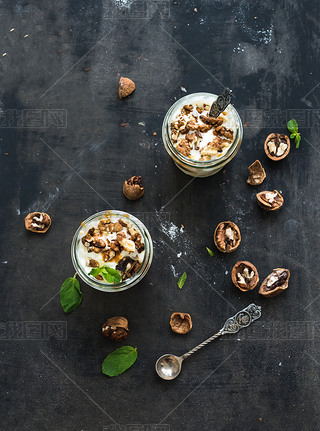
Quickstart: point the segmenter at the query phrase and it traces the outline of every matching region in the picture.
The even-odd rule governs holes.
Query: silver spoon
[[[240,329],[247,327],[254,321],[260,318],[261,314],[261,307],[251,303],[248,307],[238,312],[232,317],[227,320],[221,330],[191,350],[179,357],[172,354],[165,354],[158,359],[155,366],[157,374],[164,380],[173,380],[180,374],[183,360],[187,358],[194,353],[221,335],[237,333]]]

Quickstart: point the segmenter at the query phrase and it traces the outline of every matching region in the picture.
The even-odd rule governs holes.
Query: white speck
[[[240,43],[238,43],[238,46],[233,48],[233,52],[244,52],[244,51],[246,48],[246,46],[244,46]]]
[[[226,275],[228,275],[228,271],[226,269],[225,274]]]
[[[2,264],[7,264],[9,262],[7,261],[3,261]]]
[[[157,168],[157,165],[155,165],[155,168]]]
[[[271,25],[269,29],[258,31],[257,34],[260,42],[264,42],[262,43],[267,44],[271,41],[273,30],[273,25],[271,22]]]
[[[177,255],[178,258],[180,258],[182,254],[182,252],[179,252]]]
[[[20,215],[21,213],[20,209],[18,207],[16,210],[17,215]]]
[[[187,92],[186,88],[181,86],[182,87],[180,87],[183,92]]]
[[[282,362],[278,362],[280,363],[277,365],[282,366]]]
[[[202,18],[200,18],[199,23],[201,25],[203,25],[205,22],[206,21]]]
[[[137,124],[144,127],[146,125],[144,121],[140,122]]]
[[[170,267],[174,276],[177,277],[178,275],[176,271],[174,266],[172,265],[170,265]]]
[[[16,29],[14,28],[12,28],[11,27],[10,32],[12,32]]]
[[[25,37],[23,38],[26,38],[30,36],[27,34],[23,36]]]
[[[3,53],[2,55],[3,57],[7,55],[7,53]]]
[[[130,8],[130,7],[134,0],[113,0],[114,5],[120,8]]]
[[[184,233],[184,227],[182,224],[180,228],[180,233]]]
[[[241,341],[241,339],[239,338],[237,338],[237,341]]]

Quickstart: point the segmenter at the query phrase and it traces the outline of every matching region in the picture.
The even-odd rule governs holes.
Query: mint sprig
[[[104,360],[102,364],[102,373],[111,377],[118,376],[124,372],[134,364],[137,358],[137,349],[130,346],[124,346],[115,350],[107,356]]]
[[[89,273],[89,275],[91,275],[95,277],[100,274],[103,276],[108,283],[118,283],[121,281],[121,277],[120,273],[116,270],[107,266],[101,266],[103,267],[93,268]]]
[[[180,288],[178,289],[182,289],[183,285],[184,285],[187,278],[187,274],[188,273],[184,272],[179,279],[177,283],[178,287]]]
[[[78,308],[82,301],[82,294],[79,281],[76,279],[77,273],[73,277],[67,278],[62,285],[60,291],[60,302],[63,309],[65,313],[69,313]]]
[[[296,148],[299,148],[301,137],[300,133],[298,131],[298,124],[296,120],[294,119],[288,120],[287,127],[290,132],[291,133],[290,138],[295,140]]]

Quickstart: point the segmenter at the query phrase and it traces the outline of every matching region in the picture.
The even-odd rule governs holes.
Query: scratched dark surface
[[[204,1],[61,0],[1,1],[0,101],[1,105],[1,307],[1,430],[89,430],[216,430],[319,430],[319,314],[320,308],[319,263],[319,128],[317,120],[319,105],[319,9],[316,1]],[[91,214],[112,207],[136,214],[147,224],[154,241],[154,260],[149,273],[140,284],[121,294],[100,293],[82,283],[83,304],[68,316],[62,312],[57,294],[63,281],[74,273],[70,257],[70,242],[79,223]],[[172,102],[188,93],[203,91],[220,92],[225,85],[234,90],[234,104],[245,122],[243,146],[225,171],[210,178],[192,180],[177,169],[165,151],[161,138],[162,119]],[[221,338],[186,361],[177,381],[162,382],[153,371],[156,358],[165,353],[181,354],[218,330],[227,318],[253,301],[262,306],[262,318],[240,334]],[[118,345],[101,336],[101,325],[114,314],[127,316],[131,331],[126,344],[138,347],[138,362],[124,374],[111,379],[101,373],[101,362]],[[277,266],[291,269],[289,289],[278,297],[265,299],[258,295],[258,289],[244,295],[232,285],[229,274],[236,260],[250,260],[258,267],[261,281]],[[288,118],[297,118],[302,136],[300,149],[293,148],[286,159],[276,164],[267,159],[262,148],[266,136],[273,131],[286,132],[285,123]],[[236,252],[226,256],[215,250],[212,237],[214,227],[222,220],[233,220],[240,227],[243,242]],[[286,203],[279,213],[265,214],[255,203],[255,193],[264,189],[282,191]],[[52,216],[52,227],[43,237],[24,230],[24,216],[34,210],[47,211]],[[123,181],[134,174],[143,176],[146,195],[138,202],[128,202],[121,193]],[[171,311],[190,312],[194,327],[187,336],[175,336],[168,326]],[[264,184],[255,189],[246,184],[247,166],[259,158],[268,173]],[[126,100],[117,99],[117,84],[120,76],[128,76],[136,82],[136,92]],[[67,330],[47,335],[47,322],[60,322]],[[185,286],[179,291],[176,282],[183,270],[189,275]],[[217,252],[213,259],[206,253],[206,245]]]

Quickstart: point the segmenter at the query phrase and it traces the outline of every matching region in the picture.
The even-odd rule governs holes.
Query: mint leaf
[[[105,278],[107,282],[112,283],[118,283],[121,281],[121,277],[120,273],[116,270],[112,268],[105,266],[104,266],[97,268],[93,268],[89,273],[89,275],[91,275],[95,277],[99,274],[100,274]]]
[[[91,275],[95,277],[100,274],[101,268],[93,268],[89,273],[89,275]]]
[[[296,138],[294,137],[298,134],[296,133],[292,133],[290,136],[291,139]]]
[[[298,132],[295,137],[295,140],[296,148],[299,148],[300,143],[301,139],[301,136]]]
[[[65,313],[69,313],[79,307],[82,301],[82,293],[80,288],[80,284],[76,277],[77,274],[74,275],[76,276],[66,279],[62,285],[60,291],[60,302],[63,309]]]
[[[294,119],[292,119],[288,121],[287,126],[288,130],[292,133],[297,133],[298,131],[298,125],[296,120]]]
[[[206,249],[211,257],[214,257],[216,255],[214,253],[210,248],[206,247]]]
[[[105,266],[101,268],[101,275],[110,283],[118,283],[121,281],[121,277],[120,273],[116,270],[112,268]]]
[[[134,364],[137,358],[137,349],[130,346],[124,346],[117,349],[108,355],[104,360],[102,364],[102,373],[111,377],[117,376],[123,373]]]
[[[182,289],[183,285],[184,285],[187,278],[187,274],[188,273],[184,272],[179,279],[177,283],[178,287],[180,288],[178,289]]]

